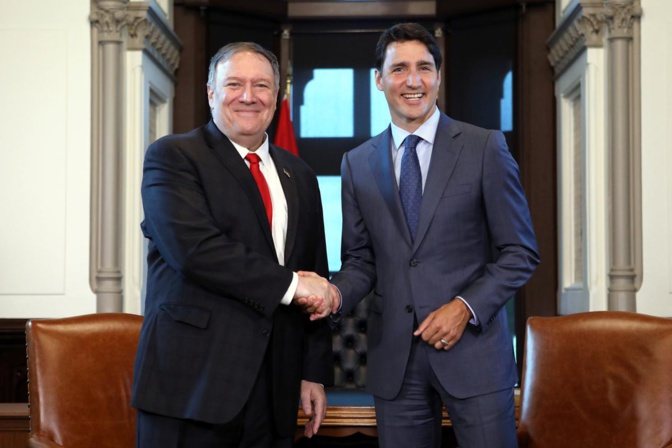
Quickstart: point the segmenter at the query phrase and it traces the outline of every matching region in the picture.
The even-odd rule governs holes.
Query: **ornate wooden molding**
[[[337,406],[331,405],[327,405],[325,417],[320,428],[320,435],[338,437],[344,437],[359,432],[371,436],[377,436],[377,424],[374,406],[364,405],[341,405]],[[310,418],[305,415],[301,407],[298,408],[298,425],[296,437],[297,439],[301,437],[303,433],[303,428],[309,423]],[[520,388],[514,390],[515,411],[516,427],[520,419],[521,409],[521,405]],[[444,407],[442,411],[443,416],[442,423],[442,427],[451,427],[452,423]]]
[[[579,32],[585,37],[585,43],[587,47],[603,47],[604,28],[605,16],[599,11],[592,11],[584,9],[582,15],[577,20],[577,25]]]
[[[604,46],[604,32],[606,19],[603,1],[580,1],[575,8],[564,20],[548,40],[549,51],[549,61],[554,69],[556,77],[563,73],[567,68],[585,48],[600,48]]]
[[[584,49],[591,47],[603,48],[609,65],[604,74],[604,81],[608,87],[607,100],[609,107],[604,118],[608,121],[609,199],[610,203],[608,231],[610,241],[608,275],[608,310],[636,311],[636,293],[641,285],[642,263],[641,198],[641,140],[640,123],[641,117],[639,20],[642,14],[640,0],[579,0],[548,41],[550,49],[549,59],[558,78]]]
[[[164,69],[172,78],[179,64],[180,51],[182,47],[181,41],[167,23],[164,18],[153,9],[150,2],[130,2],[125,16],[128,33],[127,47],[129,51],[144,51],[151,55],[163,70]]]
[[[556,76],[560,75],[575,59],[585,48],[603,48],[607,27],[609,32],[607,39],[631,38],[633,34],[633,23],[640,18],[642,13],[641,6],[631,0],[580,0],[574,9],[562,22],[548,40],[549,51],[549,60],[554,69]]]

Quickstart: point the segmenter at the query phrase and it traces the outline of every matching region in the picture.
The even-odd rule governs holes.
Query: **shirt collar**
[[[258,155],[265,166],[270,166],[270,158],[269,141],[268,136],[265,132],[264,136],[264,140],[260,147],[255,151],[251,151],[247,148],[246,148],[231,140],[230,140],[234,147],[238,152],[243,160],[247,155],[247,154],[252,152]]]
[[[435,106],[434,112],[413,134],[420,137],[431,145],[433,145],[434,140],[438,126],[440,115],[438,107]],[[404,140],[411,133],[397,126],[393,123],[391,123],[391,127],[394,149],[395,151],[399,149]]]

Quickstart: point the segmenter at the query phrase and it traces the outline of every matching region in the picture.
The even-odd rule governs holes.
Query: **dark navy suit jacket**
[[[279,434],[292,437],[296,423],[301,379],[327,384],[332,382],[333,366],[330,330],[323,320],[312,323],[298,307],[279,304],[291,282],[292,271],[309,270],[327,277],[328,272],[321,201],[316,177],[305,163],[285,150],[271,146],[270,153],[277,168],[287,201],[288,221],[284,266],[279,265],[260,193],[245,163],[231,143],[212,122],[186,134],[163,137],[149,147],[145,158],[142,193],[145,216],[142,229],[149,242],[145,317],[136,358],[132,404],[142,410],[169,416],[213,423],[226,423],[240,412],[247,400],[269,345],[272,349],[273,403]]]
[[[368,321],[368,356],[367,387],[373,394],[385,399],[393,399],[400,389],[411,347],[415,315],[419,324],[433,311],[459,295],[467,301],[477,315],[480,325],[469,325],[458,343],[448,351],[434,350],[430,352],[430,365],[446,391],[458,398],[467,398],[513,387],[517,378],[511,337],[504,305],[530,277],[539,261],[535,237],[517,166],[508,149],[501,132],[487,130],[453,120],[441,113],[423,195],[420,220],[415,241],[411,240],[400,200],[390,152],[391,130],[387,130],[345,155],[341,166],[343,211],[343,268],[332,279],[343,295],[343,312],[347,313],[366,294],[374,289]]]

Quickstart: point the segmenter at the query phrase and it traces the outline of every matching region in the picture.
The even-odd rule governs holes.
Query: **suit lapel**
[[[440,119],[434,143],[428,172],[422,199],[420,218],[416,237],[414,243],[414,251],[418,248],[427,231],[456,164],[463,146],[463,138],[461,134],[461,130],[454,121],[442,113]]]
[[[298,194],[293,171],[291,169],[278,154],[283,149],[278,149],[271,145],[269,149],[274,162],[283,189],[287,204],[288,221],[285,244],[284,257],[285,266],[291,255],[295,243],[298,225],[299,207]]]
[[[390,149],[391,132],[389,125],[386,131],[385,131],[372,142],[373,150],[369,157],[369,163],[383,198],[389,209],[397,226],[409,245],[411,244],[411,238],[399,196],[398,187],[395,176]]]
[[[212,120],[211,120],[205,128],[205,138],[207,143],[215,155],[236,180],[240,183],[247,196],[261,227],[266,240],[272,249],[272,254],[276,253],[268,220],[262,198],[256,183],[247,166],[227,137],[221,133]]]

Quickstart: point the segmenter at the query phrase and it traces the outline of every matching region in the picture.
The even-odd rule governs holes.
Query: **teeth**
[[[411,99],[417,99],[421,98],[423,94],[419,93],[417,94],[406,94],[402,95],[406,98]]]

